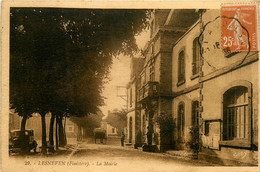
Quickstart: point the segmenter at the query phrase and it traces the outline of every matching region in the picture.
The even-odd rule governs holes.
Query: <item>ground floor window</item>
[[[183,102],[179,104],[178,109],[178,124],[177,122],[178,128],[178,138],[181,139],[184,135],[185,118],[185,112],[184,114],[185,107]]]
[[[132,129],[133,125],[132,117],[130,117],[129,122],[129,143],[132,143],[132,137],[133,127]]]
[[[249,105],[248,88],[243,86],[237,86],[232,88],[225,92],[224,97],[223,104],[224,102],[223,113],[223,140],[239,140],[248,139],[248,137],[250,133],[250,119],[251,112],[249,112]]]
[[[192,104],[192,126],[198,126],[199,124],[199,101],[194,101]]]

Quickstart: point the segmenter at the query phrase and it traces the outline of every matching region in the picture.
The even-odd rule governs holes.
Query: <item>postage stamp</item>
[[[224,51],[237,52],[244,51],[248,51],[250,48],[250,51],[255,51],[258,49],[257,40],[257,6],[255,5],[224,5],[221,7],[222,23],[222,37],[223,47]]]

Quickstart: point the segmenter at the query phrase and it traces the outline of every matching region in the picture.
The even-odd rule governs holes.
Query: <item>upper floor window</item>
[[[192,75],[195,75],[199,73],[199,63],[200,57],[199,59],[200,55],[200,50],[198,41],[198,37],[194,39],[193,42],[193,52],[192,67]]]
[[[155,79],[155,68],[153,63],[150,67],[150,81],[154,81]]]
[[[129,95],[130,93],[130,97],[129,104],[130,102],[130,107],[132,107],[132,88],[130,88],[130,92]]]
[[[251,115],[249,109],[249,107],[248,88],[243,86],[237,86],[232,88],[225,92],[223,99],[224,106],[223,113],[224,111],[223,118],[223,140],[239,140],[248,139],[250,132],[250,119],[251,119],[249,115]]]
[[[184,51],[182,51],[179,53],[178,60],[178,83],[186,81],[185,80],[185,62],[184,55]]]

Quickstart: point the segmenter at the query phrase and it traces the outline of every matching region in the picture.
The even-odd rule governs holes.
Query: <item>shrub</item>
[[[197,124],[196,126],[192,126],[190,129],[190,130],[189,134],[190,132],[191,137],[190,141],[186,143],[186,147],[187,146],[191,149],[194,154],[196,159],[198,158],[198,154],[200,150],[200,138],[199,127]]]
[[[161,135],[162,134],[166,134],[164,135],[170,134],[172,133],[174,128],[174,124],[173,119],[171,114],[168,114],[164,112],[160,113],[162,114],[156,116],[155,121],[159,126],[160,130]]]

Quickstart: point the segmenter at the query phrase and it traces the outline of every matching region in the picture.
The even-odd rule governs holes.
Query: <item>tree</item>
[[[123,133],[125,126],[126,128],[127,122],[127,113],[125,109],[120,110],[114,109],[116,110],[112,110],[114,111],[107,114],[109,115],[106,117],[107,124],[108,123],[112,126],[116,128],[117,128],[118,135],[119,133],[120,135],[122,131]]]
[[[52,112],[56,119],[62,120],[64,114],[80,117],[96,112],[99,106],[103,105],[103,97],[101,96],[104,80],[107,78],[112,61],[112,57],[118,55],[119,53],[130,54],[138,50],[135,40],[135,36],[148,26],[149,10],[110,10],[46,8],[11,8],[10,19],[10,108],[13,108],[21,116],[29,116],[33,113],[39,113],[42,118],[42,145],[44,153],[47,145],[46,140],[46,134],[45,113]]]
[[[161,112],[161,113],[157,115],[154,117],[154,121],[158,126],[160,130],[158,134],[157,131],[154,135],[154,138],[155,142],[160,143],[160,145],[172,145],[173,141],[173,131],[176,125],[174,120],[173,119],[172,114],[169,114],[165,112]],[[159,151],[165,151],[164,148],[161,147],[160,149],[162,149]]]
[[[104,116],[102,112],[100,111],[99,111],[95,114],[90,114],[86,116],[82,117],[71,117],[71,121],[78,125],[78,126],[83,128],[86,134],[87,133],[89,134],[84,136],[86,137],[92,137],[94,136],[94,132],[93,132],[95,128],[100,128],[102,119]]]

